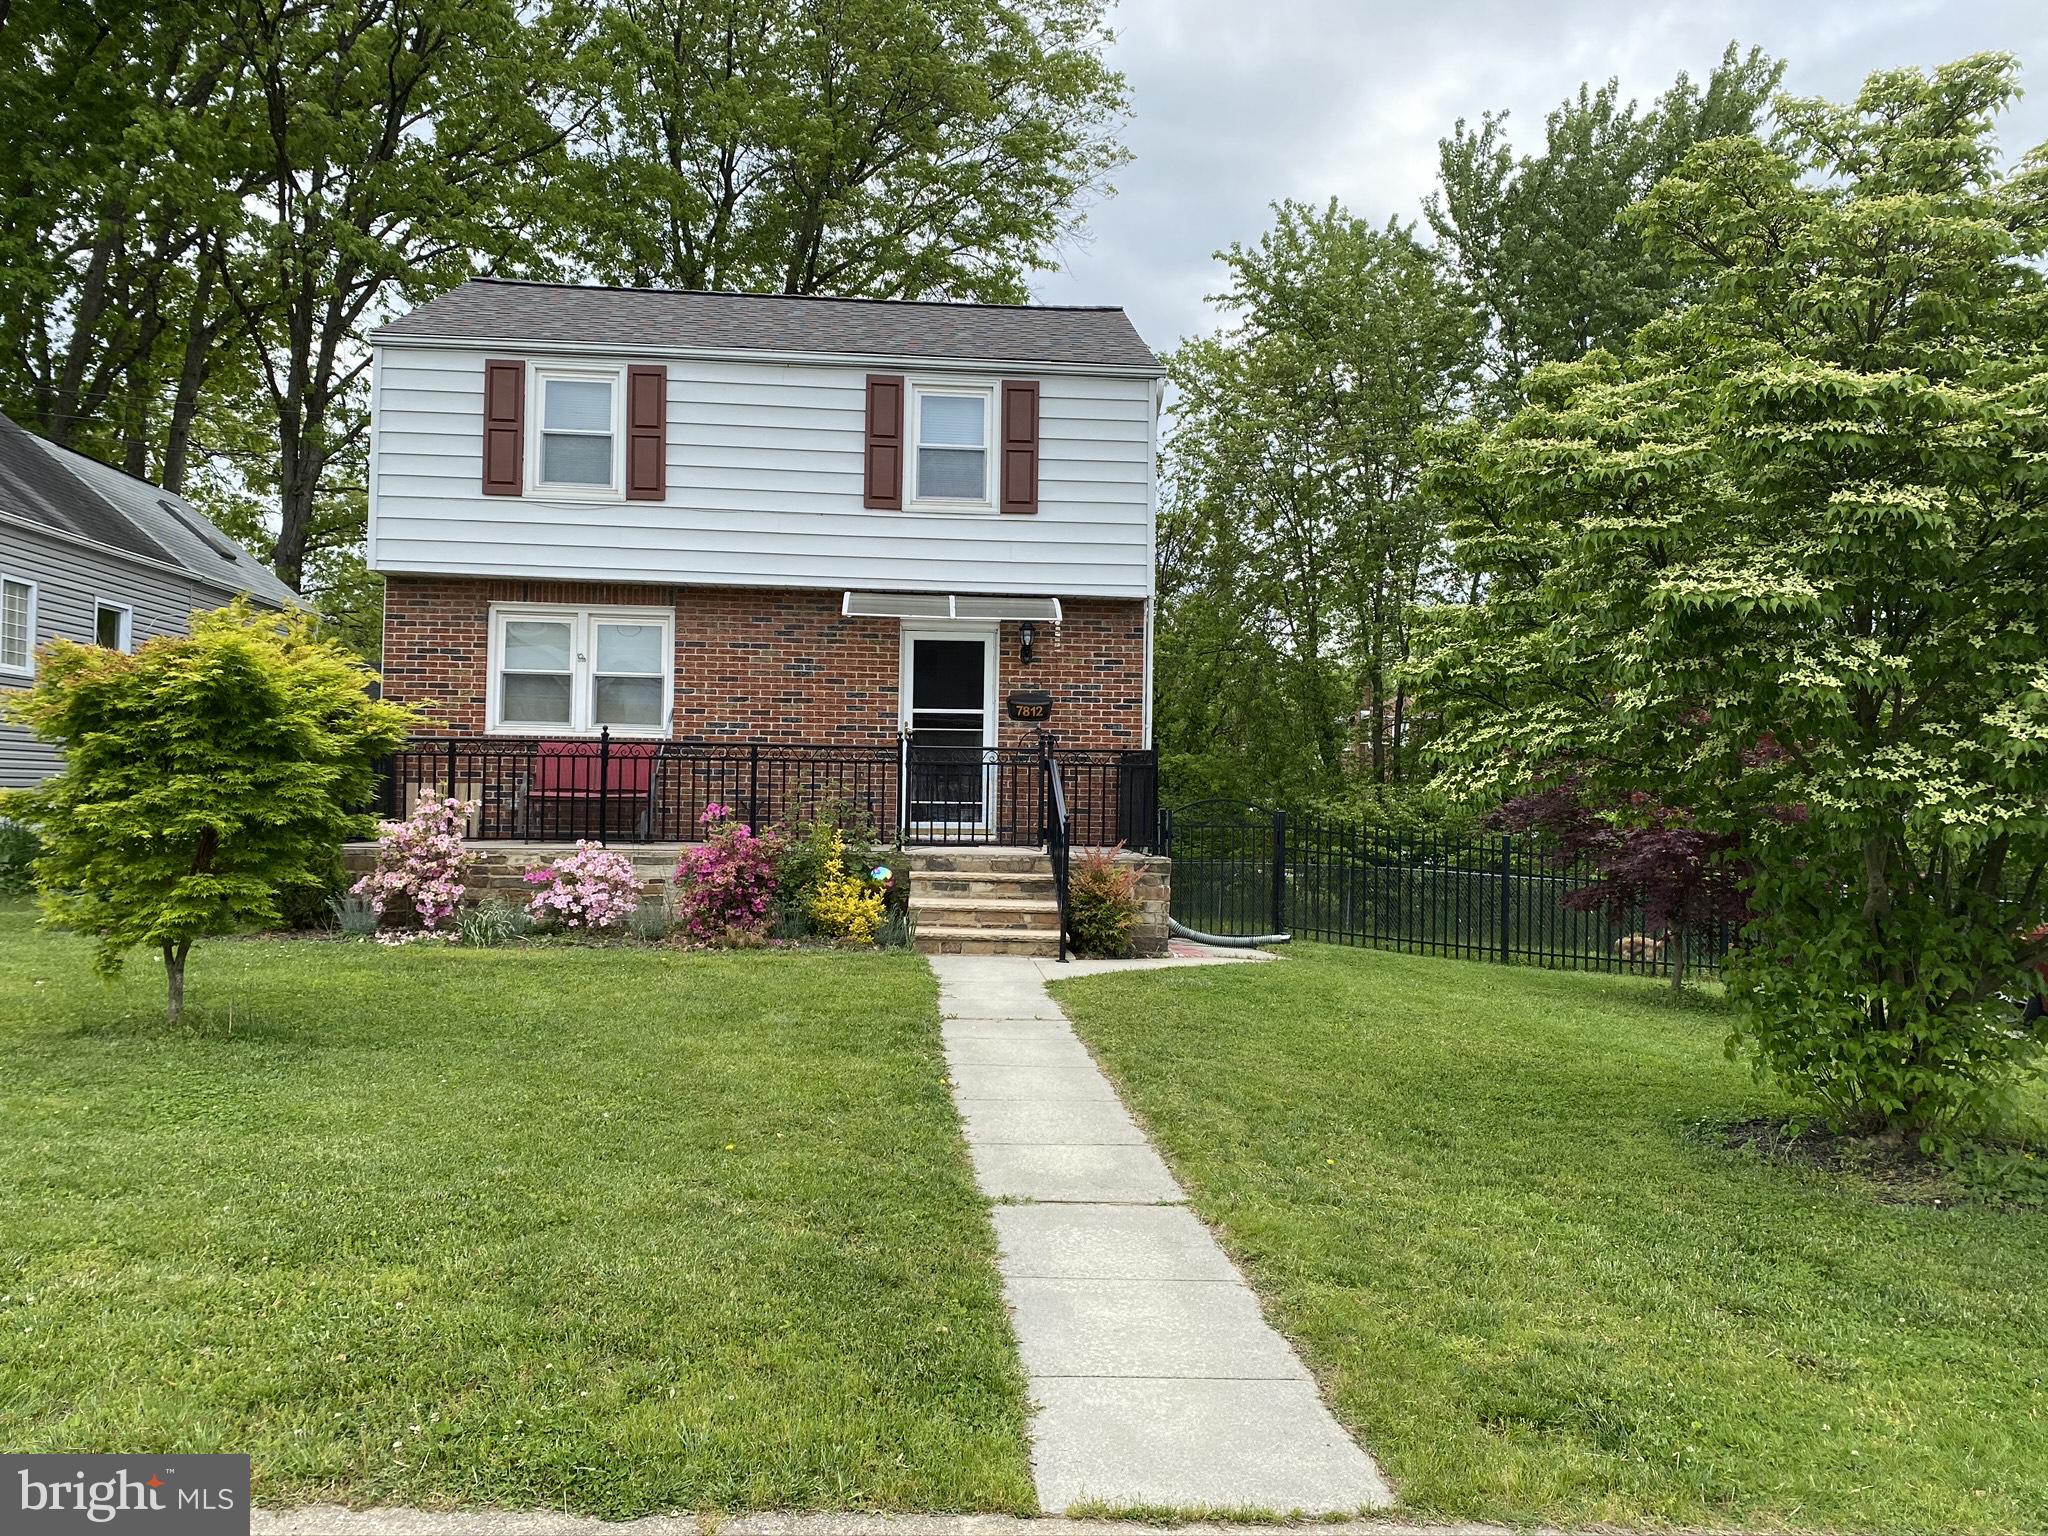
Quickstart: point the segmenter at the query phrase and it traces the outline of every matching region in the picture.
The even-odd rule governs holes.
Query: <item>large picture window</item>
[[[988,390],[917,386],[913,392],[915,445],[915,481],[913,496],[915,502],[980,506],[988,505],[989,429],[992,397]]]
[[[490,729],[505,734],[595,735],[602,729],[629,736],[666,736],[673,693],[673,612],[665,609],[637,610],[502,606],[492,609],[490,648]]]
[[[615,371],[553,371],[541,369],[534,375],[538,425],[534,482],[536,489],[608,494],[619,490],[619,420],[620,378]]]
[[[33,583],[12,578],[0,578],[0,672],[26,676],[33,672],[33,664],[36,589]]]

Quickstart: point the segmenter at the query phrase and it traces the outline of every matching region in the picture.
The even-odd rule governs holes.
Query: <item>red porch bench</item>
[[[652,823],[655,794],[655,766],[661,743],[644,741],[610,742],[608,753],[601,754],[597,743],[585,741],[541,741],[533,754],[531,778],[523,777],[515,796],[515,818],[530,839],[534,834],[531,822],[535,814],[571,829],[595,816],[600,799],[608,821],[611,807],[634,808],[636,837],[645,841]],[[597,835],[602,838],[606,829],[599,825]]]

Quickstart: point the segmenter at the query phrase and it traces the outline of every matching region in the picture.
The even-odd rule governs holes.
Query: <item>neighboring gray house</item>
[[[0,415],[0,694],[33,681],[36,647],[58,637],[128,650],[157,635],[186,633],[193,611],[217,607],[244,593],[266,606],[283,607],[299,600],[278,578],[180,498],[78,453],[50,444]],[[0,787],[24,787],[38,782],[56,768],[55,753],[19,726],[0,720]]]

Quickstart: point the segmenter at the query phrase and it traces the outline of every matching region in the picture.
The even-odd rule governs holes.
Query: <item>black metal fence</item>
[[[698,841],[705,808],[717,803],[755,828],[798,823],[829,807],[854,812],[881,834],[914,845],[1041,846],[1047,835],[1046,755],[1055,751],[1065,775],[1071,841],[1080,846],[1154,846],[1158,828],[1156,755],[1148,751],[1065,749],[1053,742],[1022,747],[967,748],[921,745],[911,736],[889,743],[656,742],[613,739],[607,733],[596,739],[457,737],[416,739],[383,766],[377,810],[387,817],[403,816],[425,795],[475,803],[467,835],[480,841],[672,843]]]
[[[1471,959],[1644,974],[1668,973],[1674,944],[1684,942],[1687,971],[1714,972],[1736,937],[1729,925],[1717,924],[1676,937],[1649,931],[1639,919],[1613,923],[1604,913],[1573,910],[1563,897],[1589,883],[1585,871],[1557,867],[1545,846],[1531,836],[1392,833],[1331,818],[1211,802],[1181,808],[1165,818],[1164,851],[1172,857],[1172,912],[1177,921],[1196,931],[1237,936],[1284,932],[1301,939],[1372,946]]]

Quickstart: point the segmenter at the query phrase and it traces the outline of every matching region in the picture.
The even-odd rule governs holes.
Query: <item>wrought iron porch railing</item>
[[[706,807],[720,804],[755,828],[798,823],[829,807],[863,818],[877,835],[911,846],[1045,846],[1049,840],[1051,782],[1045,764],[1057,757],[1067,808],[1066,828],[1071,845],[1155,849],[1159,834],[1157,758],[1150,750],[1062,749],[1051,736],[1029,746],[973,748],[922,745],[908,735],[891,742],[652,741],[614,738],[607,732],[594,738],[418,737],[384,764],[376,810],[387,816],[402,816],[425,794],[475,803],[468,834],[474,839],[537,842],[677,843],[698,840]]]

